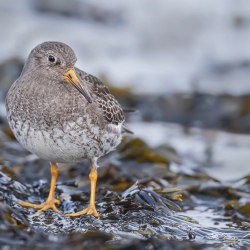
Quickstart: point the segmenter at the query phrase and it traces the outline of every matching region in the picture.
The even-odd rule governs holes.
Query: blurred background
[[[136,108],[139,112],[127,116],[128,125],[135,135],[143,139],[152,147],[164,145],[174,149],[176,155],[171,158],[174,163],[170,166],[173,171],[201,168],[212,176],[220,180],[228,180],[242,177],[250,172],[250,97],[250,2],[246,0],[221,0],[217,1],[205,0],[160,0],[156,1],[144,0],[131,1],[125,0],[104,2],[97,0],[12,0],[6,1],[0,0],[1,35],[0,44],[0,94],[2,123],[6,122],[5,117],[4,98],[10,86],[20,74],[24,62],[32,48],[45,41],[61,41],[72,47],[78,58],[77,67],[102,79],[125,108]]]

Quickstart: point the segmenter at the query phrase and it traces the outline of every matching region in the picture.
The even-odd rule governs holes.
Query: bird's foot
[[[91,203],[87,208],[79,212],[71,214],[67,214],[64,216],[70,216],[74,217],[86,214],[93,215],[96,217],[98,217],[99,220],[100,218],[100,216],[96,209],[95,204],[91,205]]]
[[[61,213],[62,212],[58,210],[55,205],[61,203],[57,198],[56,200],[53,196],[53,198],[48,198],[45,203],[39,205],[26,202],[21,201],[20,203],[19,201],[19,205],[23,206],[28,207],[39,209],[35,214],[35,216],[39,215],[46,210],[51,209],[49,208],[53,209],[53,211],[57,213]]]

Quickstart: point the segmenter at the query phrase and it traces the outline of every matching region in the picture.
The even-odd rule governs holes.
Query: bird
[[[9,90],[6,97],[5,103],[7,115],[7,119],[15,137],[23,147],[40,158],[50,162],[51,172],[51,182],[50,189],[47,200],[42,204],[34,204],[23,201],[19,202],[21,206],[34,208],[38,209],[36,216],[47,210],[52,208],[54,212],[60,213],[56,206],[61,202],[55,198],[55,187],[58,175],[58,163],[75,163],[87,158],[90,162],[91,170],[89,175],[90,183],[90,201],[87,208],[76,213],[66,214],[66,216],[78,216],[86,214],[90,214],[100,218],[95,205],[95,200],[97,176],[97,160],[102,156],[115,149],[121,143],[123,131],[130,132],[130,130],[124,125],[125,119],[123,110],[121,106],[109,90],[98,78],[79,69],[75,66],[77,59],[76,55],[72,48],[64,43],[49,41],[37,45],[30,53],[25,63],[20,76],[12,85]]]

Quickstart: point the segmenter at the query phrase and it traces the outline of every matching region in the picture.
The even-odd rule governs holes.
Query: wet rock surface
[[[192,127],[216,129],[239,133],[250,133],[250,95],[246,94],[238,96],[236,95],[224,94],[214,95],[193,90],[193,93],[177,93],[169,95],[134,95],[129,88],[118,89],[111,86],[107,80],[103,78],[104,82],[109,85],[112,92],[116,93],[117,99],[122,103],[124,107],[133,108],[139,111],[133,115],[128,117],[132,120],[142,120],[148,122],[154,122],[161,121],[181,124],[186,127]]]
[[[0,203],[1,207],[0,222],[0,244],[2,248],[9,247],[20,249],[39,249],[43,247],[49,247],[53,249],[69,249],[73,246],[77,249],[83,247],[106,249],[125,249],[134,247],[138,249],[204,249],[226,247],[226,246],[248,248],[249,222],[249,176],[231,182],[223,183],[211,177],[198,167],[189,168],[188,166],[178,165],[158,155],[157,148],[151,147],[139,138],[126,137],[120,146],[118,150],[103,158],[98,169],[99,176],[97,188],[97,209],[101,216],[100,220],[91,215],[86,215],[75,218],[65,217],[66,213],[79,211],[85,208],[89,201],[89,165],[87,161],[72,165],[60,165],[55,197],[62,202],[57,207],[62,213],[55,213],[51,210],[45,211],[41,216],[35,216],[36,209],[22,207],[17,203],[22,200],[38,204],[42,203],[46,200],[49,190],[50,171],[48,163],[30,154],[15,141],[6,136],[1,148],[3,158],[0,170]],[[198,221],[192,218],[192,211],[200,213],[205,220]],[[136,152],[140,147],[139,160],[136,153],[132,154],[126,153],[129,148],[132,152]],[[175,172],[168,166],[175,165]]]

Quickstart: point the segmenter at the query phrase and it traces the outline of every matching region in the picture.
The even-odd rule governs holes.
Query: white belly
[[[50,132],[42,130],[37,130],[31,127],[32,126],[22,125],[22,130],[13,128],[12,129],[18,141],[29,151],[35,154],[39,157],[43,159],[51,162],[62,163],[69,163],[78,162],[84,159],[98,158],[112,150],[120,143],[121,139],[121,133],[117,133],[117,129],[121,129],[120,126],[116,128],[116,134],[111,131],[104,133],[102,133],[98,139],[94,138],[94,134],[88,133],[85,131],[79,131],[69,130],[66,132],[55,128]],[[95,130],[95,134],[99,134],[97,126],[92,130]]]

